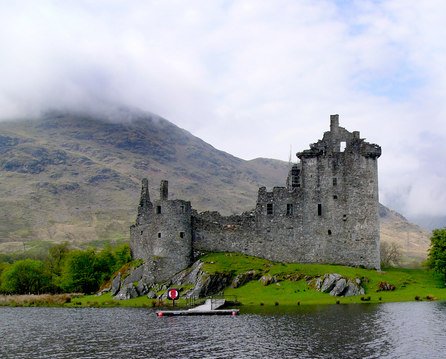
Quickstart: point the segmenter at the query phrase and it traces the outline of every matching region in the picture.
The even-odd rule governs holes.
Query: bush
[[[42,261],[29,259],[19,260],[10,265],[5,269],[3,271],[1,277],[1,290],[6,293],[23,294],[36,294],[48,292],[51,285],[51,277],[45,269],[45,265]]]

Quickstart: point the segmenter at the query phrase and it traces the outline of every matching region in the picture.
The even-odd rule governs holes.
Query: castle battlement
[[[339,115],[331,115],[330,120],[330,131],[324,133],[322,139],[310,145],[310,148],[297,153],[298,162],[291,167],[284,187],[274,187],[270,192],[264,187],[259,188],[256,208],[252,212],[225,217],[216,212],[197,213],[193,210],[189,201],[168,199],[168,181],[162,181],[160,185],[160,198],[151,202],[148,187],[148,179],[143,179],[137,221],[131,228],[131,248],[134,257],[144,259],[150,280],[156,282],[165,280],[189,265],[193,258],[193,251],[217,251],[238,252],[284,262],[329,263],[380,269],[379,246],[378,188],[377,159],[381,154],[380,146],[371,144],[360,138],[360,131],[350,132],[339,125]]]

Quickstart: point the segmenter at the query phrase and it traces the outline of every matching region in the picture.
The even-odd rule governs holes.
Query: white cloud
[[[383,154],[380,160],[381,199],[385,203],[408,214],[430,213],[443,214],[446,151],[445,144],[446,42],[446,4],[442,1],[407,2],[402,0],[376,1],[227,1],[69,1],[42,0],[38,1],[19,1],[1,3],[0,21],[4,30],[0,34],[0,118],[9,118],[36,113],[49,107],[92,108],[113,103],[133,106],[156,113],[189,130],[216,147],[244,158],[269,157],[287,160],[290,144],[295,152],[306,148],[328,129],[330,114],[339,113],[342,126],[350,130],[360,130],[363,137],[382,146]]]

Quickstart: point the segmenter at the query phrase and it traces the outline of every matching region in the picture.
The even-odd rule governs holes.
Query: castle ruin
[[[216,212],[198,212],[193,210],[189,201],[168,199],[168,181],[161,182],[159,199],[152,202],[150,198],[147,179],[143,179],[141,196],[136,223],[130,227],[132,257],[144,259],[146,282],[152,283],[165,281],[192,263],[194,251],[237,252],[282,262],[325,263],[380,269],[377,159],[381,154],[380,146],[368,143],[361,139],[358,131],[350,132],[339,126],[339,115],[331,115],[330,120],[330,131],[324,133],[322,140],[310,145],[309,149],[297,153],[299,162],[291,167],[284,187],[274,187],[270,192],[264,187],[259,188],[256,208],[251,212],[246,212],[240,215],[223,216]]]

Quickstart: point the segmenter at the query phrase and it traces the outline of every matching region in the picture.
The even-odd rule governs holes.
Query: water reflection
[[[157,318],[151,310],[115,308],[107,309],[24,308],[0,308],[0,335],[2,339],[0,358],[163,358],[167,356],[182,358],[446,358],[446,303],[402,303],[375,305],[339,305],[315,307],[298,307],[280,314],[247,314],[236,317],[173,317]]]

